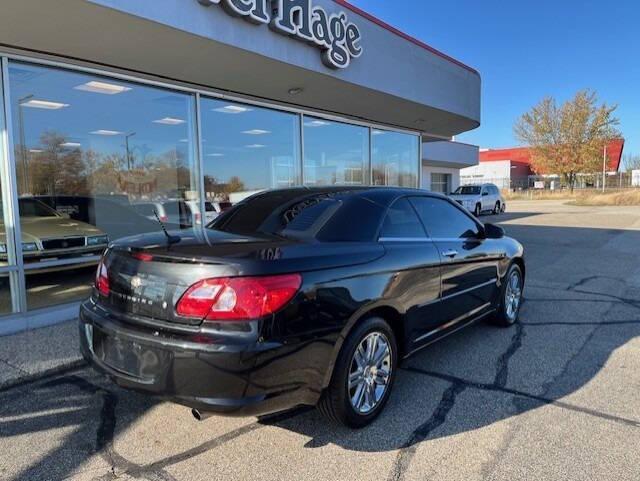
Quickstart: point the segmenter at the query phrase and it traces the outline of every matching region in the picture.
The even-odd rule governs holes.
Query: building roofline
[[[478,76],[480,76],[479,72],[475,69],[429,45],[422,41],[405,33],[371,14],[353,5],[346,0],[332,0],[337,4],[359,15],[383,28],[408,41],[444,59],[461,67]]]

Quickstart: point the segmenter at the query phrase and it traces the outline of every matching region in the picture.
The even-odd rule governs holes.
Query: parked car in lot
[[[477,185],[466,185],[458,187],[454,192],[450,194],[450,198],[454,200],[478,217],[484,212],[491,212],[494,214],[499,214],[505,211],[506,207],[506,203],[499,190],[494,184],[479,184]]]
[[[71,219],[92,225],[109,235],[110,240],[138,233],[157,231],[159,227],[157,221],[149,219],[133,210],[132,206],[124,196],[85,196],[63,195],[48,196],[44,195],[34,197],[58,212],[68,215]]]
[[[202,223],[202,216],[200,210],[199,203],[196,201],[174,200],[169,200],[162,203],[166,218],[166,222],[172,226],[177,226],[182,229],[203,224]]]
[[[273,412],[299,405],[317,405],[329,418],[353,427],[365,426],[380,413],[389,397],[401,360],[440,338],[480,319],[490,319],[499,326],[510,326],[517,321],[526,273],[522,246],[499,227],[481,223],[456,203],[441,195],[413,189],[330,187],[266,191],[244,200],[225,212],[205,229],[141,235],[113,242],[99,265],[92,297],[81,305],[79,329],[83,356],[96,368],[124,387],[155,394],[194,408],[194,415],[201,420],[214,413],[249,415]]]
[[[212,221],[216,218],[223,212],[228,209],[232,206],[231,202],[225,201],[205,201],[205,223],[208,223]]]
[[[61,214],[35,198],[24,197],[19,199],[19,208],[23,258],[25,263],[33,263],[51,260],[88,257],[86,263],[29,270],[28,273],[40,273],[68,268],[76,268],[84,266],[97,265],[96,256],[101,255],[110,240],[105,233],[96,227],[89,224],[72,219],[66,214]],[[6,236],[4,227],[0,222],[0,261],[6,262],[7,258]]]

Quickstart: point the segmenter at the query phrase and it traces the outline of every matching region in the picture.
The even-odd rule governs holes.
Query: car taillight
[[[153,260],[153,256],[150,254],[137,252],[137,253],[132,254],[132,257],[140,261],[144,262],[148,262]]]
[[[159,218],[161,222],[168,222],[169,219],[168,216],[164,215],[162,216],[159,217]]]
[[[204,279],[192,285],[182,296],[176,306],[176,313],[181,316],[218,321],[252,320],[260,318],[278,311],[292,299],[300,287],[302,279],[298,273],[264,277],[245,277]]]
[[[195,218],[195,223],[197,224],[201,224],[201,215],[200,213],[196,213],[194,214]]]
[[[105,296],[109,296],[110,290],[109,285],[108,272],[103,259],[99,263],[96,275],[96,280],[95,284],[98,291],[101,295]]]

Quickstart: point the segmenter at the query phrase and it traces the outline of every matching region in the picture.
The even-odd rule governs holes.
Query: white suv
[[[458,187],[454,192],[450,194],[450,197],[468,210],[474,213],[475,217],[479,217],[482,212],[490,212],[494,214],[499,214],[505,211],[506,205],[504,199],[501,194],[499,189],[493,184],[482,184],[478,185],[466,185]]]

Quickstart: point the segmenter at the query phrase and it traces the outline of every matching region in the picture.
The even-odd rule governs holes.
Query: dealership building
[[[280,187],[330,185],[392,185],[450,191],[458,185],[460,169],[478,163],[478,147],[453,142],[451,138],[480,124],[480,77],[477,71],[394,28],[343,0],[55,0],[4,0],[0,20],[1,94],[0,101],[0,166],[2,203],[0,229],[0,334],[75,318],[80,300],[89,296],[99,255],[108,240],[160,229],[154,210],[170,228],[197,228],[220,208],[261,190]]]

